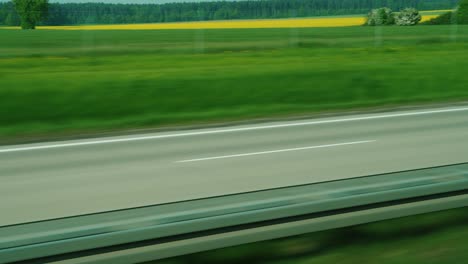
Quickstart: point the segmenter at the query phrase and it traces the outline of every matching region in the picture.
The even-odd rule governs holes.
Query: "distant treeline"
[[[190,3],[144,4],[106,4],[102,3],[60,4],[55,3],[50,4],[48,20],[41,22],[46,25],[104,24],[135,23],[167,22],[213,20],[244,19],[278,18],[358,14],[363,14],[374,8],[386,6],[396,10],[406,7],[414,7],[420,10],[450,9],[456,6],[458,0],[251,0],[230,2],[225,1]],[[0,3],[0,24],[9,25],[19,25],[19,19],[11,2]]]

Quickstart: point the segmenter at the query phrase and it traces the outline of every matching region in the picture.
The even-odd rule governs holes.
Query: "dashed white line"
[[[65,143],[55,143],[43,145],[27,145],[20,147],[0,148],[0,153],[36,150],[58,148],[92,145],[103,144],[127,142],[135,141],[159,139],[193,136],[226,133],[247,131],[269,129],[302,126],[304,126],[356,121],[360,121],[390,118],[414,116],[455,112],[468,111],[468,107],[464,107],[460,108],[453,108],[432,110],[413,112],[395,113],[379,115],[362,116],[347,118],[335,119],[319,120],[302,122],[255,126],[224,129],[217,129],[205,131],[197,131],[182,133],[144,136],[139,136],[119,138],[111,138],[96,140],[84,141]]]
[[[211,157],[192,159],[179,161],[176,161],[176,163],[183,163],[196,162],[213,160],[224,159],[251,156],[258,155],[262,155],[278,153],[287,152],[307,150],[313,149],[326,148],[343,146],[350,145],[362,144],[375,142],[377,140],[368,140],[364,141],[360,141],[341,143],[332,144],[324,145],[311,146],[295,148],[284,149],[267,151],[237,154]]]

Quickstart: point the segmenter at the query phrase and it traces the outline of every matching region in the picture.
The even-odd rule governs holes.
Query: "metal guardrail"
[[[276,189],[139,208],[8,226],[0,227],[0,264],[20,261],[36,263],[110,263],[133,263],[222,247],[344,226],[439,210],[468,206],[468,163],[449,166],[370,176],[344,180]]]

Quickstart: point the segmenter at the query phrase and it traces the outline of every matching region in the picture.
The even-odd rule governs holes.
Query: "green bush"
[[[457,15],[457,22],[460,24],[468,24],[468,0],[461,0],[458,8]]]
[[[366,24],[370,26],[374,26],[391,25],[395,24],[395,17],[393,12],[390,8],[384,7],[382,8],[374,9],[369,12]]]
[[[396,25],[403,26],[410,26],[418,24],[421,20],[422,18],[420,14],[419,15],[419,11],[414,8],[406,8],[401,11],[398,14],[395,18]]]
[[[22,29],[35,29],[37,23],[46,18],[48,13],[48,0],[13,0],[14,6],[21,20],[21,25]],[[8,21],[10,23],[11,22],[13,21]]]

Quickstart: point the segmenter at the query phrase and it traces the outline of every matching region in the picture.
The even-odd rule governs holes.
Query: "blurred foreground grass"
[[[365,27],[289,29],[176,30],[170,31],[38,31],[0,30],[0,143],[14,138],[46,135],[55,135],[184,124],[315,113],[325,111],[416,103],[461,101],[468,99],[468,74],[468,26],[431,26],[374,28]]]
[[[166,260],[150,262],[146,264],[154,264],[223,263],[227,264],[244,263],[299,264],[324,264],[337,263],[344,264],[367,263],[394,264],[464,264],[468,258],[468,207],[457,209],[384,221],[357,226],[325,231],[294,237],[256,243],[184,256]]]

